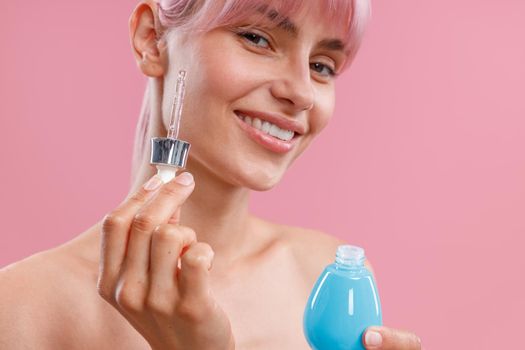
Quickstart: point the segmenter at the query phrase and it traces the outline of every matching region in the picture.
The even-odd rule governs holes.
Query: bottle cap
[[[185,168],[191,144],[181,140],[170,138],[155,137],[151,139],[151,153],[150,164],[157,165],[167,165],[179,168]]]

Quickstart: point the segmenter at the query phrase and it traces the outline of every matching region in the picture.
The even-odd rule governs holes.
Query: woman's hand
[[[188,173],[183,173],[170,182],[163,185],[161,180],[155,176],[104,218],[102,231],[100,269],[97,288],[100,295],[121,313],[155,350],[174,350],[181,349],[204,350],[221,350],[234,349],[234,340],[229,319],[216,302],[211,292],[209,274],[214,254],[209,244],[197,242],[194,230],[178,224],[182,205],[194,189],[193,177]]]
[[[375,326],[367,328],[363,335],[363,343],[366,349],[383,350],[423,350],[420,338],[414,334],[410,332],[388,328],[386,327]]]

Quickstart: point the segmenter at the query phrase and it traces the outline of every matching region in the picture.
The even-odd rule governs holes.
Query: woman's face
[[[212,30],[201,36],[189,37],[185,44],[169,46],[170,58],[163,99],[164,126],[168,125],[174,87],[179,69],[186,69],[186,94],[179,136],[192,144],[190,158],[228,183],[257,190],[265,190],[274,186],[294,160],[300,155],[327,124],[333,112],[335,79],[331,72],[337,72],[343,66],[346,56],[337,39],[341,40],[344,33],[326,21],[319,21],[318,11],[312,3],[312,7],[306,7],[285,21],[268,18],[254,28],[245,28],[254,21],[246,21]],[[254,14],[254,18],[260,18],[260,14]]]

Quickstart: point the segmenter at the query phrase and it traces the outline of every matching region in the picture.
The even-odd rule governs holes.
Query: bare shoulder
[[[282,226],[283,237],[288,243],[294,253],[304,266],[317,277],[321,273],[325,266],[334,262],[337,249],[338,246],[343,245],[352,244],[352,243],[318,230],[288,226]],[[374,274],[371,264],[367,259],[364,265]]]
[[[83,265],[58,249],[47,250],[7,266],[0,270],[0,348],[19,349],[37,348],[42,349],[60,348],[60,333],[64,334],[68,326],[73,324],[72,310],[82,313],[81,305],[75,305],[75,301],[85,297],[85,287],[89,282],[90,276],[85,274],[79,266]]]

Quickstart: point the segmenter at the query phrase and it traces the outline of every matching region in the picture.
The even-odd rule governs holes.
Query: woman
[[[0,344],[2,349],[308,349],[302,331],[302,316],[308,295],[323,268],[333,261],[336,247],[344,242],[320,232],[270,223],[248,214],[249,190],[269,190],[280,180],[286,170],[328,123],[333,112],[335,79],[351,61],[357,50],[368,7],[366,0],[302,1],[231,1],[145,0],[136,7],[130,18],[131,46],[140,70],[150,78],[136,140],[132,187],[127,198],[100,222],[67,244],[31,257],[3,270],[1,276]],[[187,90],[179,138],[192,144],[186,171],[164,185],[148,163],[150,137],[165,136],[177,73],[181,68],[187,71]],[[414,334],[384,327],[371,327],[363,338],[369,349],[421,349],[419,339]],[[280,129],[260,130],[264,121],[276,125]],[[319,184],[327,180],[319,173]]]

